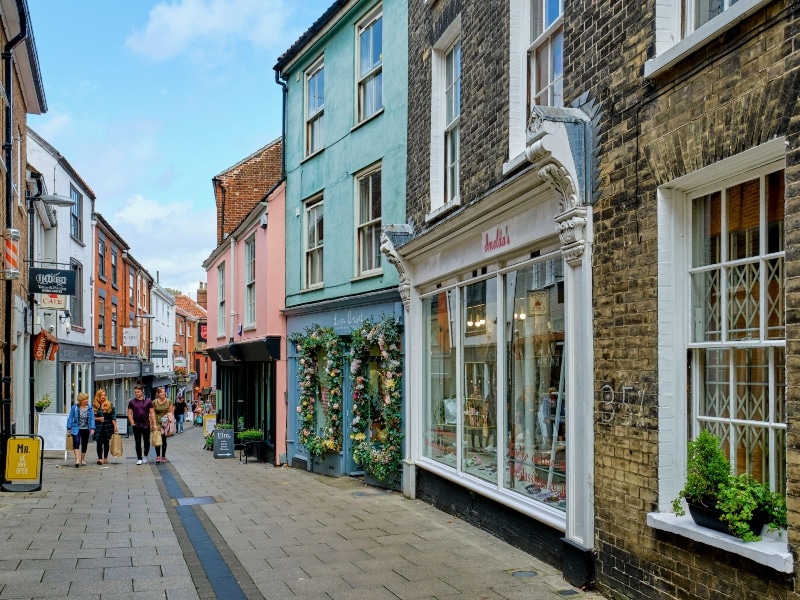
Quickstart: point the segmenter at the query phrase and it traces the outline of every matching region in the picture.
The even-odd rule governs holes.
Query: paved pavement
[[[124,440],[126,456],[99,467],[91,445],[86,467],[76,469],[71,456],[64,462],[62,453],[48,453],[44,466],[42,492],[0,494],[0,598],[132,598],[151,599],[243,598],[344,600],[421,599],[602,599],[600,594],[579,591],[567,584],[556,569],[423,502],[365,485],[355,478],[324,478],[304,471],[230,459],[214,459],[211,452],[203,450],[202,430],[191,426],[182,434],[169,439],[168,464],[156,466],[152,452],[148,464],[136,466],[132,438]]]

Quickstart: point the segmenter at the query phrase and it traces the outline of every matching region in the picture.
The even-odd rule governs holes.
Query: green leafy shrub
[[[239,440],[243,442],[248,441],[261,441],[264,439],[263,432],[258,429],[248,429],[238,433]]]

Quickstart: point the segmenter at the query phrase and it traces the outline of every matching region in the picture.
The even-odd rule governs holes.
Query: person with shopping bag
[[[150,450],[150,435],[151,431],[155,430],[155,415],[153,402],[150,398],[144,397],[143,388],[142,384],[135,384],[134,389],[135,397],[129,401],[128,408],[128,420],[132,428],[134,435],[135,448],[137,456],[137,465],[146,464],[148,455]]]
[[[170,399],[166,397],[166,392],[164,388],[159,388],[154,402],[155,420],[156,426],[161,428],[161,445],[155,447],[156,455],[156,463],[166,463],[167,439],[175,433],[174,407]]]
[[[95,413],[95,421],[97,424],[97,428],[94,434],[96,438],[97,460],[97,465],[107,464],[110,447],[111,436],[117,432],[117,427],[114,407],[108,399],[105,390],[100,389],[96,393],[93,405]]]
[[[67,431],[72,434],[73,444],[73,449],[75,457],[75,467],[86,466],[85,458],[90,435],[94,433],[95,429],[95,424],[94,411],[89,405],[88,393],[82,392],[78,394],[76,403],[72,405],[67,422]]]

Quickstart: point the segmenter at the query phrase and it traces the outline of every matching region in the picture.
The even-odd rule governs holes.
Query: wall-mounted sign
[[[151,352],[151,358],[154,359],[163,359],[168,358],[168,351],[165,349],[152,349]]]
[[[123,328],[123,347],[137,347],[139,344],[139,332],[138,328]]]
[[[173,367],[176,368],[180,367],[185,368],[187,367],[186,357],[175,357],[173,361]]]
[[[75,294],[75,271],[68,269],[59,270],[53,269],[29,268],[29,293],[51,294],[66,295],[70,296]]]
[[[58,294],[40,294],[39,299],[39,304],[40,308],[46,309],[65,310],[67,307],[67,296]]]
[[[204,323],[199,325],[199,341],[202,342],[206,342],[207,340],[207,324]]]
[[[486,231],[482,232],[481,242],[484,255],[490,255],[509,250],[512,245],[515,231],[513,220],[498,225]]]

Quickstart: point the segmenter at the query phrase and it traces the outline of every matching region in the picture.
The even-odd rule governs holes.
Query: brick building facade
[[[213,178],[214,194],[217,210],[217,245],[221,244],[227,234],[229,234],[246,218],[257,202],[261,201],[269,190],[282,178],[282,147],[281,140],[277,139]]]
[[[602,592],[634,598],[794,598],[798,483],[795,423],[797,401],[797,325],[793,314],[798,232],[793,210],[798,203],[799,51],[797,2],[738,2],[692,30],[670,11],[670,5],[616,3],[602,12],[594,2],[569,3],[565,8],[565,99],[586,93],[602,102],[601,198],[594,208],[595,448],[597,582]],[[703,534],[670,514],[671,502],[684,484],[685,442],[706,428],[720,436],[737,472],[749,471],[786,494],[789,507],[788,550],[784,539],[747,544]],[[719,249],[720,282],[702,244]],[[748,296],[762,302],[758,310],[746,308]],[[701,210],[707,210],[705,225],[699,225]],[[721,220],[730,234],[720,238]]]

